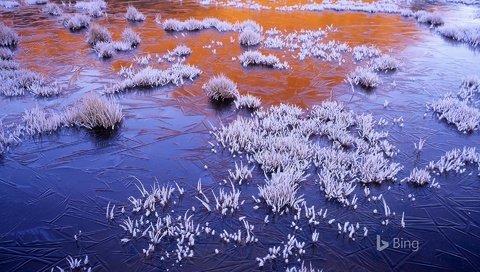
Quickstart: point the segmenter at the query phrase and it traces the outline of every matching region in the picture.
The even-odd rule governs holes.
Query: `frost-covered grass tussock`
[[[437,113],[439,120],[445,120],[449,123],[455,125],[459,131],[464,132],[468,132],[480,129],[480,110],[474,107],[469,105],[466,101],[462,101],[455,97],[445,97],[435,101],[428,105],[431,110]]]
[[[455,93],[448,93],[443,97],[436,100],[431,103],[427,104],[427,108],[435,112],[438,118],[456,126],[458,130],[465,133],[480,129],[480,110],[477,106],[477,98],[480,93],[480,81],[478,77],[474,76],[469,76],[463,80],[460,86],[460,90]]]
[[[128,6],[127,11],[125,15],[125,17],[128,21],[137,22],[144,21],[146,18],[146,16],[135,8],[134,6]]]
[[[235,162],[235,170],[228,170],[230,179],[236,182],[240,185],[248,180],[252,179],[253,174],[252,173],[255,167],[256,166],[249,168],[248,165],[244,165],[243,162],[240,162],[240,165]]]
[[[363,60],[364,59],[370,59],[375,57],[379,57],[381,55],[381,51],[376,46],[372,45],[359,45],[361,46],[357,46],[353,47],[352,51],[352,55],[354,59],[354,60],[358,62]]]
[[[37,107],[26,111],[23,116],[23,124],[21,130],[27,135],[33,135],[53,132],[63,127],[75,126],[84,127],[88,129],[114,129],[121,121],[123,117],[121,110],[118,104],[107,98],[94,94],[90,94],[75,102],[74,104],[60,112],[55,112],[43,109]]]
[[[192,50],[188,46],[181,44],[176,46],[173,50],[169,50],[168,52],[162,55],[157,55],[157,60],[159,63],[164,62],[171,62],[183,63],[190,54],[192,54]]]
[[[234,102],[235,105],[237,109],[245,108],[246,109],[254,110],[260,108],[262,104],[261,99],[252,95],[248,94],[244,95],[239,95],[235,101]]]
[[[264,186],[259,186],[259,195],[271,209],[275,213],[279,213],[284,209],[289,207],[291,208],[298,209],[299,204],[303,201],[303,196],[298,196],[297,193],[299,187],[299,183],[304,181],[305,177],[302,172],[295,169],[287,169],[283,171],[276,170],[277,172],[272,173],[270,178],[266,178]]]
[[[112,85],[104,90],[105,93],[116,93],[126,91],[135,88],[151,88],[163,86],[170,84],[178,85],[182,85],[186,79],[193,81],[193,79],[200,75],[201,71],[195,66],[184,64],[175,64],[165,70],[161,70],[148,66],[135,73],[130,77]]]
[[[299,58],[303,59],[307,57],[314,57],[328,61],[338,61],[340,66],[344,61],[343,54],[351,50],[347,43],[340,42],[335,40],[332,40],[325,43],[322,42],[318,43],[309,43],[309,45],[305,44],[303,45],[299,54]]]
[[[229,22],[220,20],[216,18],[210,18],[210,17],[202,20],[194,19],[193,18],[183,21],[175,19],[167,19],[161,22],[162,28],[166,31],[198,31],[208,29],[215,29],[220,32],[225,32],[229,31],[242,32],[248,28],[252,30],[257,32],[261,32],[261,27],[255,22],[251,20],[247,20],[242,22],[237,22],[233,24]]]
[[[48,2],[44,8],[43,7],[43,12],[48,14],[52,16],[59,16],[63,14],[62,10],[58,4],[51,2],[49,4]]]
[[[77,1],[75,4],[75,8],[81,9],[84,10],[88,10],[92,8],[93,7],[97,7],[101,9],[105,9],[107,8],[107,4],[105,1],[101,0],[92,0],[88,1]]]
[[[109,30],[105,27],[101,26],[97,24],[92,24],[90,28],[89,29],[87,36],[88,37],[87,41],[89,45],[94,46],[98,43],[101,42],[106,43],[110,43],[112,40],[112,36]]]
[[[12,60],[14,55],[12,51],[8,48],[1,48],[0,46],[0,60]]]
[[[244,2],[240,1],[234,1],[226,0],[228,1],[208,0],[203,0],[199,2],[203,5],[208,5],[215,4],[215,6],[230,7],[242,9],[257,10],[269,10],[272,8],[269,6],[262,5],[254,1],[248,1]]]
[[[370,66],[373,70],[378,71],[385,71],[383,72],[392,71],[398,69],[400,66],[400,61],[389,55],[385,54],[375,58],[371,61]]]
[[[17,33],[11,28],[0,22],[0,47],[13,47],[17,45],[19,41],[19,37]]]
[[[441,15],[436,13],[432,13],[421,10],[414,13],[413,12],[413,16],[417,21],[417,22],[430,25],[432,27],[436,27],[444,24],[444,21]]]
[[[409,177],[406,178],[406,181],[413,183],[420,186],[428,184],[431,180],[431,176],[428,170],[424,169],[422,169],[414,168],[411,172],[409,176]]]
[[[356,67],[356,69],[349,74],[347,78],[353,83],[353,84],[362,86],[364,88],[369,89],[374,88],[378,86],[380,82],[380,79],[376,73],[369,67]]]
[[[480,98],[480,77],[471,75],[464,79],[460,87],[461,87],[460,90],[457,94],[460,99],[465,101],[474,102],[478,98]]]
[[[369,3],[360,1],[343,0],[337,1],[326,0],[321,3],[314,3],[301,5],[297,5],[277,7],[276,9],[282,11],[292,11],[296,10],[311,11],[321,11],[325,10],[344,11],[364,12],[371,13],[400,13],[404,10],[400,6],[390,1],[377,1]]]
[[[246,67],[250,65],[260,65],[269,67],[277,69],[288,69],[290,65],[286,61],[282,63],[278,58],[272,54],[266,55],[262,54],[259,50],[254,51],[250,50],[245,52],[241,55],[238,58],[242,66]]]
[[[166,53],[162,55],[157,55],[157,60],[159,63],[164,61],[169,62],[175,62],[179,63],[184,62],[189,55],[193,53],[191,48],[183,44],[179,44],[172,50],[170,50]]]
[[[89,129],[114,129],[120,123],[123,118],[123,115],[120,106],[115,102],[110,99],[94,94],[89,94],[81,99],[75,106],[71,108],[65,113],[66,119],[69,123]]]
[[[209,98],[213,101],[231,101],[236,99],[239,95],[237,87],[237,84],[223,74],[211,77],[204,85],[203,88]]]
[[[130,28],[127,28],[123,31],[122,36],[123,40],[119,41],[112,41],[110,32],[106,28],[99,26],[95,27],[93,25],[89,32],[88,37],[88,43],[92,46],[94,50],[97,54],[99,58],[109,58],[113,56],[116,51],[127,51],[131,50],[135,48],[140,44],[141,40],[140,36],[134,31]]]
[[[480,1],[478,0],[447,0],[447,2],[456,3],[464,4],[467,5],[471,5],[480,4]]]
[[[20,96],[29,93],[39,96],[52,96],[60,94],[62,92],[62,88],[56,83],[50,81],[38,74],[28,70],[20,69],[19,64],[11,60],[0,60],[0,80],[3,84],[0,84],[0,94],[6,96]]]
[[[78,100],[68,107],[61,110],[57,111],[35,107],[24,112],[21,118],[21,123],[10,125],[11,129],[7,132],[0,119],[0,155],[6,152],[10,146],[21,143],[21,138],[28,136],[32,136],[54,132],[63,127],[77,126],[89,129],[101,129],[110,130],[116,128],[123,118],[120,106],[116,103],[108,98],[93,94],[90,94],[79,100]]]
[[[77,31],[86,28],[90,25],[90,19],[88,16],[81,14],[75,14],[73,15],[66,15],[63,20],[63,24],[65,28],[69,29],[72,31]]]
[[[277,211],[286,205],[282,200],[276,200],[276,194],[289,196],[285,198],[292,206],[296,201],[296,190],[308,169],[313,167],[317,172],[320,179],[321,188],[328,199],[335,199],[347,205],[355,205],[356,200],[349,198],[359,181],[365,184],[380,183],[391,180],[395,180],[398,173],[402,168],[400,164],[390,162],[390,158],[396,154],[395,148],[386,139],[388,133],[375,130],[377,123],[371,115],[357,115],[351,111],[347,111],[342,104],[335,102],[325,102],[320,105],[314,106],[308,113],[296,106],[283,104],[265,109],[260,109],[252,113],[252,117],[239,117],[228,125],[213,129],[213,134],[220,145],[234,154],[245,154],[250,163],[257,163],[266,174],[268,185],[260,187],[262,191],[261,197],[267,201],[269,207]],[[314,138],[323,137],[330,141],[331,147],[322,147]],[[283,188],[283,192],[275,191],[275,188]],[[290,184],[286,181],[282,181],[285,176]]]
[[[322,41],[327,35],[327,31],[332,32],[338,31],[332,27],[327,27],[327,30],[317,29],[319,30],[306,30],[296,31],[289,33],[282,33],[282,31],[275,29],[266,30],[267,37],[262,45],[267,48],[280,49],[286,49],[293,54],[294,57],[303,60],[308,57],[313,57],[327,61],[336,61],[340,65],[345,62],[343,54],[352,50],[347,43],[336,41],[338,40]]]
[[[18,70],[19,68],[19,64],[16,62],[12,60],[2,60],[4,59],[0,60],[0,70]]]
[[[65,124],[66,122],[63,114],[56,113],[36,107],[25,111],[22,117],[23,125],[23,131],[28,135],[32,135],[48,133],[55,131]]]
[[[478,164],[478,173],[480,176],[480,154],[475,147],[465,147],[462,149],[453,149],[447,152],[437,161],[431,161],[428,166],[429,171],[435,171],[439,174],[446,173],[453,171],[460,174],[466,172],[466,166],[470,164],[471,165]]]
[[[9,150],[9,147],[16,144],[20,142],[19,135],[19,130],[11,132],[5,130],[2,120],[0,120],[0,157]]]
[[[107,9],[107,4],[105,1],[101,0],[93,0],[89,1],[77,1],[75,4],[75,8],[80,9],[86,12],[89,16],[94,17],[100,17],[104,16],[105,12],[106,7]]]
[[[2,7],[8,9],[14,8],[20,6],[20,5],[17,1],[11,0],[4,0],[0,1],[0,7]]]
[[[253,46],[258,45],[262,40],[262,34],[250,28],[246,28],[240,33],[239,38],[239,42],[241,45],[248,46]]]
[[[44,5],[48,3],[48,0],[25,0],[25,3],[28,5]]]
[[[133,29],[129,28],[126,28],[123,32],[122,34],[122,38],[124,42],[130,45],[130,48],[135,48],[141,43],[141,39],[138,33],[136,33]]]
[[[191,54],[192,52],[192,50],[188,47],[185,45],[182,44],[177,46],[171,51],[172,56],[173,55],[179,57],[187,56]]]
[[[466,26],[458,25],[445,25],[437,28],[437,32],[446,38],[461,42],[467,43],[474,47],[480,46],[480,25],[464,25]]]
[[[93,47],[94,50],[99,58],[101,58],[105,59],[110,58],[114,55],[115,51],[115,48],[114,43],[106,42],[97,42]]]

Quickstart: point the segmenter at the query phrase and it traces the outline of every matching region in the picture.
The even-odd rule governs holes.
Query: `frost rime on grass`
[[[60,94],[62,90],[56,82],[51,82],[42,76],[29,70],[20,69],[16,62],[9,60],[2,60],[0,63],[0,80],[3,84],[0,84],[0,94],[7,96],[21,96],[28,92],[38,96],[51,96]]]
[[[0,7],[2,7],[8,9],[14,8],[20,6],[20,5],[17,1],[3,0],[1,1],[0,2]]]
[[[428,166],[428,169],[434,171],[438,171],[438,173],[445,173],[451,171],[458,173],[465,173],[467,164],[477,164],[478,166],[479,176],[480,174],[480,154],[475,147],[465,147],[462,149],[453,149],[447,152],[437,161],[431,161]]]
[[[207,18],[200,20],[191,18],[187,20],[182,21],[175,19],[167,19],[161,22],[162,26],[165,31],[198,31],[208,29],[215,29],[220,32],[225,32],[230,31],[241,32],[247,29],[247,28],[256,32],[260,32],[261,28],[256,22],[249,20],[244,21],[233,24],[226,21],[222,21],[216,18]]]
[[[250,51],[252,50],[244,52],[242,55],[241,54],[238,58],[242,66],[246,67],[250,65],[260,65],[270,67],[277,69],[288,69],[289,67],[288,63],[286,61],[282,63],[277,57],[271,54],[267,55],[262,54],[260,51]]]
[[[446,25],[441,27],[437,28],[438,33],[447,38],[457,41],[467,43],[474,47],[480,46],[480,25],[470,25],[466,26],[456,25]]]
[[[48,14],[52,16],[59,16],[63,13],[61,8],[60,7],[60,6],[55,3],[49,3],[43,8],[43,12]]]
[[[325,102],[320,105],[315,106],[308,112],[304,112],[301,108],[291,105],[281,105],[255,111],[250,118],[239,117],[228,125],[213,129],[213,133],[218,143],[233,154],[245,154],[250,163],[258,163],[267,176],[268,185],[260,187],[263,199],[269,199],[266,204],[277,211],[285,206],[280,200],[275,200],[275,194],[283,194],[273,188],[289,187],[278,181],[289,175],[290,180],[300,181],[311,166],[315,166],[320,178],[320,185],[327,198],[334,199],[346,204],[353,204],[354,200],[348,200],[350,195],[359,181],[366,184],[395,180],[398,173],[402,167],[396,163],[391,163],[389,158],[396,154],[394,147],[386,139],[388,133],[375,130],[376,122],[371,115],[358,115],[344,109],[343,105],[336,102]],[[315,142],[311,140],[314,136],[327,138],[331,142],[331,147],[321,147]],[[285,191],[290,206],[295,203],[294,191],[290,183],[290,189]],[[298,181],[296,186],[302,186]]]
[[[294,169],[287,169],[289,170],[279,171],[272,173],[271,178],[266,178],[264,186],[259,186],[259,196],[264,199],[267,204],[272,210],[275,213],[279,213],[283,209],[287,207],[298,209],[299,204],[303,201],[303,196],[297,196],[297,192],[299,187],[299,183],[305,180],[304,174]]]
[[[105,1],[101,0],[92,0],[90,1],[77,1],[75,5],[75,8],[80,9],[86,12],[89,16],[94,17],[101,17],[105,14],[104,10],[107,8],[107,4]]]
[[[104,93],[116,93],[126,91],[135,88],[151,88],[168,85],[169,84],[180,85],[184,84],[185,79],[193,81],[193,79],[200,75],[201,71],[194,66],[183,64],[175,64],[164,70],[160,70],[149,66],[137,72],[131,77],[114,84],[110,87],[105,89]]]
[[[381,55],[381,51],[376,46],[372,45],[359,45],[361,46],[357,46],[352,49],[352,53],[354,60],[358,62],[363,60],[364,59],[377,57]]]
[[[229,79],[225,75],[221,74],[222,75],[215,76],[211,78],[204,84],[203,88],[209,98],[214,101],[229,101],[234,100],[238,97],[239,93],[238,92],[236,83]]]
[[[68,126],[77,126],[84,127],[88,129],[114,129],[117,124],[120,123],[123,117],[119,105],[112,101],[104,97],[97,95],[90,94],[75,102],[71,107],[67,108],[61,112],[53,112],[37,108],[25,111],[23,118],[24,124],[22,130],[28,135],[32,135],[52,132],[57,130],[61,127]]]
[[[235,105],[237,109],[243,108],[253,110],[257,109],[261,107],[261,102],[260,98],[258,98],[252,95],[248,94],[246,95],[239,95],[235,101],[234,102]]]
[[[112,41],[112,36],[109,30],[105,27],[95,24],[93,24],[90,28],[88,33],[88,37],[87,41],[89,45],[94,46],[98,43],[100,42],[109,43]]]
[[[11,28],[0,22],[0,46],[3,47],[13,47],[17,45],[19,41],[19,38],[16,32]]]
[[[389,1],[379,1],[370,3],[366,3],[361,1],[356,1],[346,0],[336,1],[326,0],[320,4],[316,3],[300,5],[286,6],[276,8],[277,10],[286,11],[300,10],[309,11],[321,11],[325,10],[344,11],[364,12],[371,13],[401,13],[403,10],[396,4]]]
[[[104,129],[108,130],[113,129],[120,123],[123,118],[120,106],[118,104],[107,98],[92,94],[91,93],[70,106],[59,111],[53,111],[36,107],[25,111],[22,116],[22,123],[10,126],[14,128],[7,131],[0,120],[0,155],[8,150],[9,146],[20,143],[23,136],[32,136],[40,134],[51,133],[63,127],[68,127],[73,126],[84,127],[88,129]]]
[[[144,21],[146,18],[146,16],[135,8],[134,6],[128,6],[127,11],[125,15],[125,17],[128,21],[137,22]]]
[[[373,88],[377,87],[380,82],[380,80],[377,74],[369,67],[356,67],[356,69],[348,75],[348,79],[356,85],[360,85],[364,88]]]
[[[88,16],[81,14],[75,14],[73,15],[68,15],[64,17],[63,22],[64,27],[71,30],[72,31],[77,31],[86,28],[90,25],[90,19]]]
[[[246,28],[240,33],[239,37],[239,41],[241,45],[248,46],[254,46],[259,44],[262,40],[262,38],[261,33],[258,32],[250,28]]]
[[[428,105],[429,108],[438,114],[439,120],[445,120],[449,123],[455,125],[459,131],[466,133],[480,128],[480,110],[468,104],[467,101],[462,101],[455,97],[448,97],[448,96],[437,100]]]

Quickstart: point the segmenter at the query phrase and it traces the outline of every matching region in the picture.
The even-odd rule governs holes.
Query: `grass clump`
[[[13,47],[17,45],[19,41],[19,37],[17,33],[11,28],[0,22],[0,46],[3,47]]]
[[[265,186],[259,186],[259,196],[264,199],[267,204],[274,213],[279,213],[284,209],[289,207],[297,209],[299,205],[303,200],[302,196],[297,196],[297,192],[299,188],[299,183],[305,179],[303,172],[292,169],[280,172],[280,171],[272,173],[271,178],[265,180]]]
[[[125,15],[125,17],[128,21],[137,22],[144,21],[146,18],[146,16],[135,8],[134,6],[128,6],[127,11]]]
[[[262,41],[262,37],[260,33],[250,28],[247,28],[241,32],[239,36],[239,41],[241,45],[248,46],[253,46],[257,45]]]
[[[14,54],[13,53],[9,48],[0,48],[0,60],[9,60],[13,59]]]
[[[431,27],[435,27],[440,26],[444,24],[443,18],[439,15],[440,14],[427,12],[422,10],[423,11],[418,11],[413,14],[413,17],[416,18],[417,22],[425,24],[429,24]]]
[[[209,98],[213,101],[231,101],[236,99],[239,95],[236,83],[231,80],[223,74],[221,74],[211,78],[204,84],[203,88]]]
[[[60,6],[55,3],[49,3],[43,8],[43,12],[48,14],[52,16],[59,16],[63,13],[61,8],[60,7]]]
[[[105,27],[95,24],[93,24],[90,28],[88,33],[88,37],[87,41],[89,45],[94,46],[98,43],[101,42],[106,43],[110,43],[112,40],[112,36],[109,30]]]
[[[354,60],[358,62],[361,61],[366,58],[372,58],[377,57],[381,55],[381,51],[376,46],[372,45],[361,45],[359,46],[355,46],[352,51],[352,53]]]
[[[0,62],[0,70],[18,70],[19,68],[19,66],[17,62],[10,60],[5,60],[1,59]]]
[[[25,0],[25,3],[29,5],[44,5],[48,3],[48,0]]]
[[[107,5],[106,1],[100,0],[95,0],[91,1],[77,1],[74,7],[85,11],[89,16],[97,18],[97,17],[101,17],[105,14],[104,10],[106,9]]]
[[[201,74],[200,70],[194,66],[183,64],[173,64],[170,68],[163,70],[158,69],[148,66],[137,72],[130,77],[119,82],[104,90],[105,93],[115,93],[124,91],[135,88],[151,88],[168,85],[169,84],[180,85],[184,84],[185,79],[193,80],[193,79]]]
[[[437,28],[437,32],[446,38],[461,42],[467,43],[474,47],[480,46],[480,25],[470,25],[466,26],[454,25],[447,25],[449,26],[444,26]]]
[[[56,83],[50,82],[42,76],[29,70],[19,69],[18,65],[15,62],[9,61],[10,62],[7,67],[11,69],[0,69],[0,82],[3,82],[0,85],[0,94],[11,97],[24,95],[24,94],[29,92],[35,95],[40,96],[52,96],[60,94],[62,90]]]
[[[395,70],[400,67],[400,62],[396,59],[389,55],[383,55],[379,57],[372,60],[371,64],[371,68],[376,71],[391,71]]]
[[[73,14],[75,15],[66,16],[63,21],[63,23],[64,27],[71,30],[72,31],[77,31],[86,28],[90,25],[90,19],[88,16],[81,14]]]
[[[377,87],[380,82],[380,80],[377,74],[373,72],[371,68],[365,67],[357,67],[354,71],[349,74],[347,78],[349,79],[349,81],[356,85],[360,85],[364,88],[368,89]]]
[[[234,103],[237,109],[243,108],[253,110],[257,109],[261,107],[261,99],[252,95],[248,94],[246,95],[242,95],[238,96]]]
[[[429,106],[430,109],[437,113],[439,120],[445,119],[447,122],[456,126],[458,130],[465,133],[480,129],[480,110],[474,107],[469,106],[467,102],[454,97],[445,97],[432,102]]]
[[[93,48],[99,58],[105,58],[103,59],[110,58],[111,58],[115,52],[115,49],[114,44],[113,44],[109,42],[97,42]]]
[[[130,28],[126,28],[123,32],[122,35],[123,41],[129,44],[130,44],[131,49],[136,47],[141,43],[141,39],[139,35],[135,31]]]
[[[267,55],[262,54],[260,51],[250,51],[252,50],[244,52],[241,56],[240,54],[239,58],[238,58],[241,64],[245,67],[249,66],[250,65],[261,65],[278,69],[288,69],[289,67],[288,63],[287,62],[283,62],[283,63],[275,56],[271,54]]]
[[[95,94],[90,94],[81,99],[75,106],[67,111],[65,115],[67,122],[75,125],[84,127],[88,129],[114,129],[120,123],[123,118],[123,115],[120,106],[116,103],[109,99]]]
[[[408,182],[421,186],[425,185],[429,183],[431,179],[431,176],[428,170],[424,169],[422,169],[414,168],[406,179]]]
[[[11,0],[4,0],[0,1],[0,7],[2,7],[8,9],[14,8],[20,6],[20,5],[17,1]]]

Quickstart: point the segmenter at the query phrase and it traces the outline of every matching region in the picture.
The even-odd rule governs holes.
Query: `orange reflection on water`
[[[182,43],[190,47],[194,53],[186,60],[189,64],[197,65],[203,72],[200,78],[193,83],[177,88],[172,95],[178,98],[188,96],[204,96],[201,86],[210,76],[223,73],[237,82],[241,93],[249,93],[259,96],[268,104],[275,104],[280,102],[307,105],[315,104],[330,97],[332,89],[343,89],[349,92],[349,87],[344,81],[345,76],[353,67],[349,57],[346,64],[340,66],[335,62],[331,63],[311,58],[301,61],[292,58],[292,53],[281,50],[266,50],[259,48],[264,53],[273,53],[281,59],[289,62],[291,69],[280,71],[261,67],[253,68],[243,68],[236,58],[246,49],[237,44],[238,33],[228,32],[223,34],[213,30],[187,33],[166,33],[153,20],[158,13],[164,18],[175,18],[183,20],[193,17],[199,19],[213,17],[231,22],[253,19],[266,30],[274,27],[280,30],[289,32],[304,29],[324,29],[330,25],[338,28],[338,32],[329,34],[325,41],[335,39],[347,43],[351,46],[363,44],[374,44],[385,52],[392,50],[393,56],[418,38],[419,34],[414,21],[394,15],[336,12],[331,11],[313,12],[281,12],[273,10],[256,11],[232,8],[205,7],[192,2],[175,3],[150,1],[138,1],[134,4],[148,17],[146,23],[130,24],[122,17],[127,6],[127,1],[118,1],[109,5],[107,18],[99,19],[97,23],[106,26],[113,33],[114,39],[120,39],[121,32],[127,27],[133,27],[142,37],[142,43],[138,49],[128,53],[118,53],[109,61],[100,61],[86,43],[85,31],[78,33],[72,33],[61,26],[57,19],[32,13],[32,7],[24,11],[20,10],[13,16],[7,13],[0,14],[0,19],[20,27],[14,27],[23,38],[18,50],[17,59],[28,68],[46,75],[72,77],[76,66],[94,70],[98,75],[98,80],[119,78],[115,73],[123,66],[129,66],[135,55],[151,53],[152,63],[156,63],[155,54],[163,54]],[[26,17],[32,21],[32,16],[38,19],[25,24]],[[211,41],[221,41],[224,46],[218,46]],[[212,49],[203,47],[212,44]],[[279,2],[276,7],[287,3]],[[230,43],[232,37],[236,42]]]

